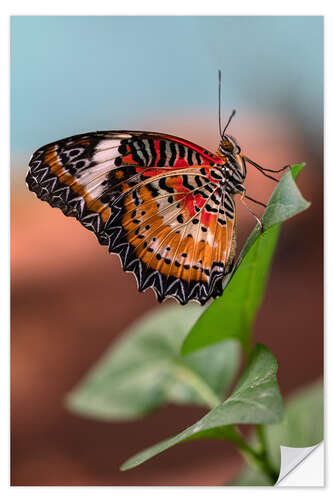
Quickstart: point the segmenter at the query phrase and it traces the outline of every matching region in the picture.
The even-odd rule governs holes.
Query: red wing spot
[[[136,169],[137,173],[142,173],[144,177],[154,177],[161,174],[161,170],[152,168],[153,169],[146,170],[146,167],[137,167]]]
[[[174,165],[175,168],[179,169],[188,167],[188,163],[183,159],[179,159],[181,158],[177,159]]]
[[[159,159],[160,161],[160,140],[154,140],[154,146],[156,154],[156,158],[155,163],[157,166]]]
[[[201,218],[201,222],[203,225],[208,227],[213,216],[213,215],[209,213],[205,210],[203,210]]]
[[[192,194],[190,193],[184,197],[183,202],[185,207],[188,212],[190,217],[192,218],[196,213],[196,212],[194,208],[194,198]]]
[[[205,200],[200,193],[193,196],[193,195],[190,191],[183,199],[183,203],[191,218],[195,216],[196,215],[196,211],[194,205],[194,204],[201,209],[204,205],[205,204]],[[208,214],[203,208],[202,215],[202,219],[201,219],[204,224],[209,223],[210,218],[210,214]]]
[[[200,193],[196,195],[195,196],[195,202],[198,207],[201,208],[204,206],[205,202],[205,200]]]
[[[132,165],[133,163],[136,164],[136,163],[133,159],[132,154],[128,154],[124,156],[123,157],[122,162],[123,164],[127,164]]]

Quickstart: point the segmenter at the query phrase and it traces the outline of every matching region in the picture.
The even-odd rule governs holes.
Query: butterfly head
[[[242,192],[244,189],[242,184],[245,179],[246,175],[246,167],[242,157],[240,154],[241,150],[236,140],[231,136],[224,134],[221,138],[218,148],[217,154],[227,160],[224,160],[226,168],[225,173],[228,179],[232,178],[232,184],[235,188],[234,193]]]
[[[234,117],[237,111],[233,110],[227,121],[222,133],[222,130],[220,116],[220,98],[219,101],[219,130],[221,139],[219,145],[218,152],[223,156],[230,157],[230,156],[234,157],[240,154],[240,148],[238,145],[236,140],[231,136],[225,133],[233,117]],[[219,75],[220,78],[220,72]]]
[[[230,156],[235,156],[239,154],[241,150],[235,139],[231,136],[227,135],[223,135],[219,144],[219,151],[222,155],[227,157]]]

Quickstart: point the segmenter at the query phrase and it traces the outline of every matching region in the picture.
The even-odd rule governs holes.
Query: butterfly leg
[[[246,160],[254,166],[256,166],[255,167],[267,172],[278,173],[283,171],[289,168],[291,168],[291,165],[286,165],[279,169],[269,169],[265,168],[253,161],[246,157]]]
[[[290,165],[286,165],[280,169],[272,170],[274,169],[268,169],[264,168],[258,164],[247,157],[245,156],[241,157],[247,162],[256,168],[265,176],[277,182],[279,182],[279,179],[277,179],[265,173],[265,172],[269,172],[278,173],[283,171],[291,167]]]
[[[262,202],[259,201],[252,198],[247,195],[244,196],[244,197],[249,200],[255,203],[264,207],[265,208],[267,208],[267,205]]]
[[[241,196],[241,198],[240,198],[242,202],[247,209],[254,217],[257,221],[259,225],[260,229],[260,232],[263,233],[264,231],[264,229],[263,224],[261,220],[255,213],[247,204],[244,200],[244,198],[248,198],[252,200],[252,199],[246,196],[246,191],[244,191]],[[259,202],[258,202],[258,203],[262,204]]]

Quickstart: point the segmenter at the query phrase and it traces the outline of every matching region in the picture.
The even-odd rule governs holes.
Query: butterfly
[[[231,271],[236,253],[235,210],[234,196],[239,193],[242,198],[247,197],[244,182],[246,175],[246,162],[250,162],[264,173],[264,169],[242,154],[235,139],[224,132],[234,116],[233,111],[221,136],[218,150],[215,154],[187,140],[167,134],[143,131],[103,131],[76,135],[41,147],[32,155],[26,179],[27,186],[42,200],[59,209],[66,215],[77,218],[83,226],[94,232],[100,244],[108,246],[109,252],[119,255],[124,270],[132,273],[136,276],[139,292],[153,287],[159,302],[171,296],[183,305],[192,300],[205,304],[209,299],[221,296],[223,278]]]

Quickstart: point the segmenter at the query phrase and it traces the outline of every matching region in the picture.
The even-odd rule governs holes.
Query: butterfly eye
[[[234,145],[227,139],[225,139],[221,141],[220,146],[222,150],[232,153],[234,150]]]

